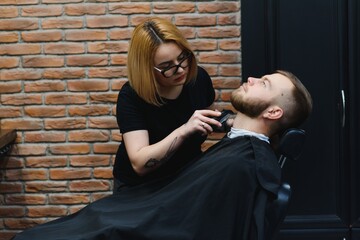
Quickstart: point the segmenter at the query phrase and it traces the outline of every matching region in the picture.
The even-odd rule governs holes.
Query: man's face
[[[290,91],[294,86],[288,78],[281,74],[275,73],[276,74],[266,75],[260,78],[249,77],[247,82],[245,82],[237,89],[233,92],[231,97],[231,101],[236,110],[245,114],[253,118],[258,117],[262,113],[269,107],[274,104],[278,104],[285,103],[289,100]]]

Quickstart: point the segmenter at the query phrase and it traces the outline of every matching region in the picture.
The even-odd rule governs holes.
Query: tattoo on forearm
[[[175,151],[175,144],[177,140],[177,137],[176,137],[171,144],[164,157],[161,159],[160,160],[152,158],[148,160],[145,164],[145,168],[154,168],[161,164],[165,163],[172,155],[173,157],[173,155]]]

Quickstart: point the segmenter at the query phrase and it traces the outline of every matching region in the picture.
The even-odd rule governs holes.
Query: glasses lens
[[[180,61],[178,65],[171,66],[170,68],[166,69],[163,73],[165,77],[170,77],[177,73],[179,67],[184,68],[188,67],[190,61],[189,60],[189,59],[191,56],[190,52],[189,54],[188,52],[181,61]]]

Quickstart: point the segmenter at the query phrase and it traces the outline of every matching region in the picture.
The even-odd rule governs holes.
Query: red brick
[[[76,80],[72,81],[68,81],[67,85],[69,91],[77,92],[96,91],[108,91],[109,89],[109,81],[105,80]]]
[[[11,219],[6,219],[4,220],[5,224],[6,227],[10,229],[25,229],[36,226],[36,225],[44,223],[48,220],[40,218],[9,218]],[[0,237],[0,239],[4,239],[2,238]]]
[[[81,56],[67,56],[67,65],[70,66],[106,66],[108,63],[108,57],[103,55],[85,55]]]
[[[109,67],[111,68],[90,68],[88,74],[90,78],[113,78],[122,77],[126,77],[127,75],[126,67],[119,67],[113,68]]]
[[[240,19],[240,14],[236,13],[238,14],[224,15],[226,16],[219,16],[218,20],[218,24],[220,25],[240,25],[241,20]],[[239,26],[237,27],[241,28]]]
[[[93,128],[104,129],[117,128],[117,122],[115,117],[89,117],[88,120],[88,127]]]
[[[84,118],[63,118],[61,119],[45,119],[45,129],[82,129],[86,127],[86,119]]]
[[[212,3],[209,2],[205,3],[198,3],[197,8],[198,6],[198,11],[201,13],[223,13],[234,12],[238,12],[240,8],[240,3],[236,2],[216,2]]]
[[[11,231],[5,230],[7,231],[0,231],[0,239],[5,240],[10,240],[14,237],[17,232],[18,231]]]
[[[70,204],[69,209],[69,213],[71,214],[75,213],[84,208],[87,204],[85,205],[77,205],[71,206]]]
[[[89,194],[77,194],[74,193],[70,194],[50,194],[49,197],[49,203],[52,204],[86,204],[90,202],[90,199]]]
[[[26,182],[25,187],[25,191],[28,192],[44,193],[51,192],[63,192],[67,190],[67,181],[59,181],[53,182],[55,181],[51,181],[41,182],[37,181],[35,182]]]
[[[0,182],[0,191],[2,194],[7,193],[16,193],[21,192],[22,188],[22,184],[20,183],[14,183],[4,182]]]
[[[16,170],[7,170],[5,174],[6,180],[14,181],[17,180],[43,180],[47,179],[47,172],[46,170],[34,169],[18,169]]]
[[[62,35],[61,31],[38,31],[36,32],[23,32],[21,33],[21,37],[24,41],[25,42],[54,42],[59,41],[62,39]]]
[[[0,45],[0,55],[24,55],[37,54],[41,53],[41,45],[39,44],[9,44],[5,45]]]
[[[65,83],[61,81],[37,81],[35,82],[25,82],[24,88],[25,92],[36,92],[63,91],[65,90]]]
[[[0,217],[19,217],[24,216],[25,212],[25,211],[24,207],[20,207],[8,206],[0,205]]]
[[[178,26],[215,26],[216,24],[216,16],[208,15],[183,15],[181,16],[177,16],[176,19],[175,24]]]
[[[120,129],[115,129],[117,130],[112,130],[111,132],[112,140],[114,141],[118,141],[118,142],[122,141],[122,135],[119,130]]]
[[[63,145],[65,144],[57,145],[53,145],[55,144],[50,145],[49,150],[49,152],[56,155],[73,154],[89,154],[90,152],[90,147],[89,145],[85,143],[81,144],[76,144],[72,143],[74,144],[69,144]]]
[[[122,15],[131,14],[143,14],[150,13],[151,9],[151,7],[150,3],[144,3],[146,2],[139,3],[135,3],[131,2],[133,3],[110,3],[109,6],[109,13],[114,14],[124,14]]]
[[[32,168],[42,168],[57,167],[61,167],[66,166],[67,162],[67,157],[65,156],[43,156],[37,157],[39,156],[33,157],[30,156],[26,158],[26,166]],[[28,186],[29,183],[28,182],[26,186]]]
[[[127,79],[123,80],[124,79],[117,79],[112,81],[111,89],[115,91],[119,91],[122,87],[127,81]]]
[[[19,39],[18,34],[19,33],[13,32],[2,32],[4,33],[0,33],[0,42],[3,43],[11,43],[18,42]]]
[[[113,192],[102,192],[98,193],[93,193],[92,196],[93,197],[93,201],[96,201],[101,199],[105,197],[107,197],[113,194],[111,193]]]
[[[1,128],[6,129],[28,130],[32,130],[41,129],[43,126],[43,124],[41,120],[35,119],[2,119],[1,124]]]
[[[84,104],[87,102],[86,95],[81,93],[67,94],[53,93],[55,94],[49,94],[45,96],[45,103],[48,104]]]
[[[24,159],[17,156],[18,157],[13,157],[9,156],[5,159],[7,160],[5,162],[3,158],[0,167],[0,168],[5,170],[19,168],[23,168],[25,166],[24,161]],[[11,153],[14,148],[11,148],[13,149],[9,152]],[[16,153],[15,150],[14,153]]]
[[[35,94],[14,94],[8,95],[2,94],[0,100],[1,98],[1,104],[6,105],[24,105],[37,104],[41,104],[42,102],[42,100],[41,95]]]
[[[29,208],[28,206],[28,211],[27,216],[30,217],[47,217],[51,216],[54,217],[58,217],[65,216],[67,213],[67,207],[59,206],[30,206]]]
[[[62,168],[60,169],[50,169],[49,174],[51,180],[56,180],[75,179],[83,179],[90,178],[91,176],[91,169],[89,168],[73,169],[75,168]]]
[[[15,80],[36,80],[41,78],[41,70],[32,70],[32,71],[20,69],[16,69],[14,70],[1,70],[0,73],[0,80],[4,81],[5,80],[10,80],[8,81]]]
[[[208,50],[206,51],[216,50],[218,46],[218,44],[216,40],[208,40],[204,42],[203,40],[193,40],[195,41],[190,41],[191,43],[192,48],[197,51],[200,50]]]
[[[110,64],[113,65],[123,65],[123,66],[127,64],[127,55],[125,54],[114,54],[110,56],[111,60]]]
[[[219,48],[223,50],[240,50],[241,48],[241,44],[239,40],[238,39],[234,40],[236,39],[227,39],[223,40],[220,40],[219,43]]]
[[[98,42],[96,43],[89,43],[88,46],[88,52],[91,53],[114,53],[127,52],[128,50],[128,42]]]
[[[89,28],[105,28],[120,27],[124,27],[128,25],[128,18],[125,16],[97,16],[95,17],[87,17],[86,20],[86,26]]]
[[[74,16],[91,15],[100,15],[105,14],[106,10],[106,9],[105,5],[95,4],[68,4],[66,5],[65,6],[65,14],[66,14],[70,16]]]
[[[0,22],[0,30],[14,31],[19,30],[32,30],[37,29],[39,28],[37,19],[1,19]]]
[[[76,54],[85,53],[85,50],[84,43],[50,43],[44,45],[44,52],[47,54]]]
[[[64,66],[64,61],[65,63],[64,57],[60,57],[50,56],[52,57],[44,56],[39,56],[35,57],[23,57],[23,66],[27,68],[42,67],[59,67]]]
[[[212,27],[199,29],[198,32],[199,37],[204,38],[227,38],[240,37],[240,28],[237,26],[233,26],[235,27]]]
[[[119,146],[119,143],[106,143],[100,144],[102,143],[96,143],[95,145],[94,143],[93,149],[94,153],[99,154],[116,154],[117,151]]]
[[[82,28],[83,26],[83,19],[77,18],[50,18],[42,20],[41,25],[43,29],[63,29]]]
[[[81,78],[85,77],[85,70],[81,68],[67,68],[61,69],[53,68],[55,69],[47,68],[49,69],[45,69],[43,73],[43,77],[49,79],[68,79]]]
[[[107,38],[107,33],[106,31],[98,30],[92,30],[70,31],[70,30],[65,32],[65,39],[68,41],[83,41],[102,40],[106,40]]]
[[[0,93],[6,94],[7,93],[17,93],[21,92],[22,88],[21,84],[20,82],[16,82],[2,83],[0,81]],[[1,111],[0,114],[1,116]]]
[[[112,168],[95,168],[93,173],[95,178],[100,179],[113,179],[113,173]]]
[[[109,32],[109,36],[111,40],[122,40],[129,39],[131,38],[131,34],[133,30],[134,29],[130,29],[126,28],[127,29],[111,29]]]
[[[61,41],[62,39],[62,32],[60,31],[52,31],[48,30],[50,31],[41,31],[27,32],[23,32],[22,31],[21,36],[24,42],[42,42]]]
[[[153,10],[154,13],[194,13],[195,11],[195,3],[188,2],[175,3],[177,2],[156,2],[158,3],[154,3]]]
[[[19,58],[15,57],[3,57],[1,58],[0,59],[0,69],[9,68],[14,68],[18,66],[19,64]]]
[[[0,5],[23,5],[38,4],[39,2],[39,0],[2,0],[0,3]]]
[[[70,191],[77,192],[89,192],[106,191],[110,190],[111,185],[110,184],[108,181],[104,180],[79,180],[77,181],[71,181],[69,185],[70,189]]]
[[[116,103],[117,99],[118,93],[93,93],[95,94],[90,94],[90,100],[92,104],[95,103]]]
[[[22,112],[21,109],[23,108],[15,107],[3,107],[5,106],[1,107],[0,116],[0,118],[13,118],[22,116]],[[1,84],[0,86],[1,88]]]
[[[27,194],[25,195],[21,194],[8,194],[6,197],[6,202],[7,204],[20,205],[34,205],[45,204],[47,198],[45,195],[41,195]]]
[[[25,17],[33,16],[34,17],[40,17],[57,16],[61,16],[62,14],[62,7],[61,5],[55,6],[57,5],[53,5],[49,6],[38,6],[22,7],[21,11],[21,15]]]
[[[220,74],[223,76],[241,76],[241,68],[240,66],[232,65],[230,66],[221,66],[220,69]]]
[[[69,132],[68,136],[68,140],[71,142],[101,142],[108,141],[110,137],[108,136],[110,135],[109,131],[105,130],[76,130],[78,131],[73,131]]]
[[[70,166],[79,167],[92,167],[105,166],[109,166],[110,164],[110,160],[109,156],[103,155],[87,155],[85,156],[70,156]]]
[[[18,9],[15,7],[1,7],[0,10],[0,18],[13,18],[18,16]]]
[[[48,4],[61,3],[67,4],[68,3],[80,3],[84,1],[82,0],[42,0],[43,5],[44,4]]]
[[[52,131],[44,132],[35,132],[31,131],[33,132],[25,132],[24,141],[28,143],[38,143],[45,142],[43,143],[52,142],[65,142],[66,138],[65,133],[63,132],[56,132]]]
[[[200,63],[204,62],[209,63],[216,63],[220,64],[229,63],[240,63],[241,57],[239,52],[227,52],[223,53],[213,52],[208,52],[206,53],[200,53],[198,59]]]
[[[92,116],[105,115],[109,115],[111,112],[111,107],[107,105],[89,105],[85,106],[69,106],[68,111],[69,116]],[[1,113],[0,111],[0,115],[1,117]]]
[[[213,79],[213,86],[216,88],[223,89],[221,88],[230,89],[235,89],[239,87],[241,82],[240,80],[240,76],[239,78],[235,78],[217,79]]]

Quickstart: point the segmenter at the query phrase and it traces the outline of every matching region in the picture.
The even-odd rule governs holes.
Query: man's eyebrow
[[[271,81],[267,76],[266,74],[265,77],[264,75],[262,79],[267,82],[269,87],[271,87]]]

